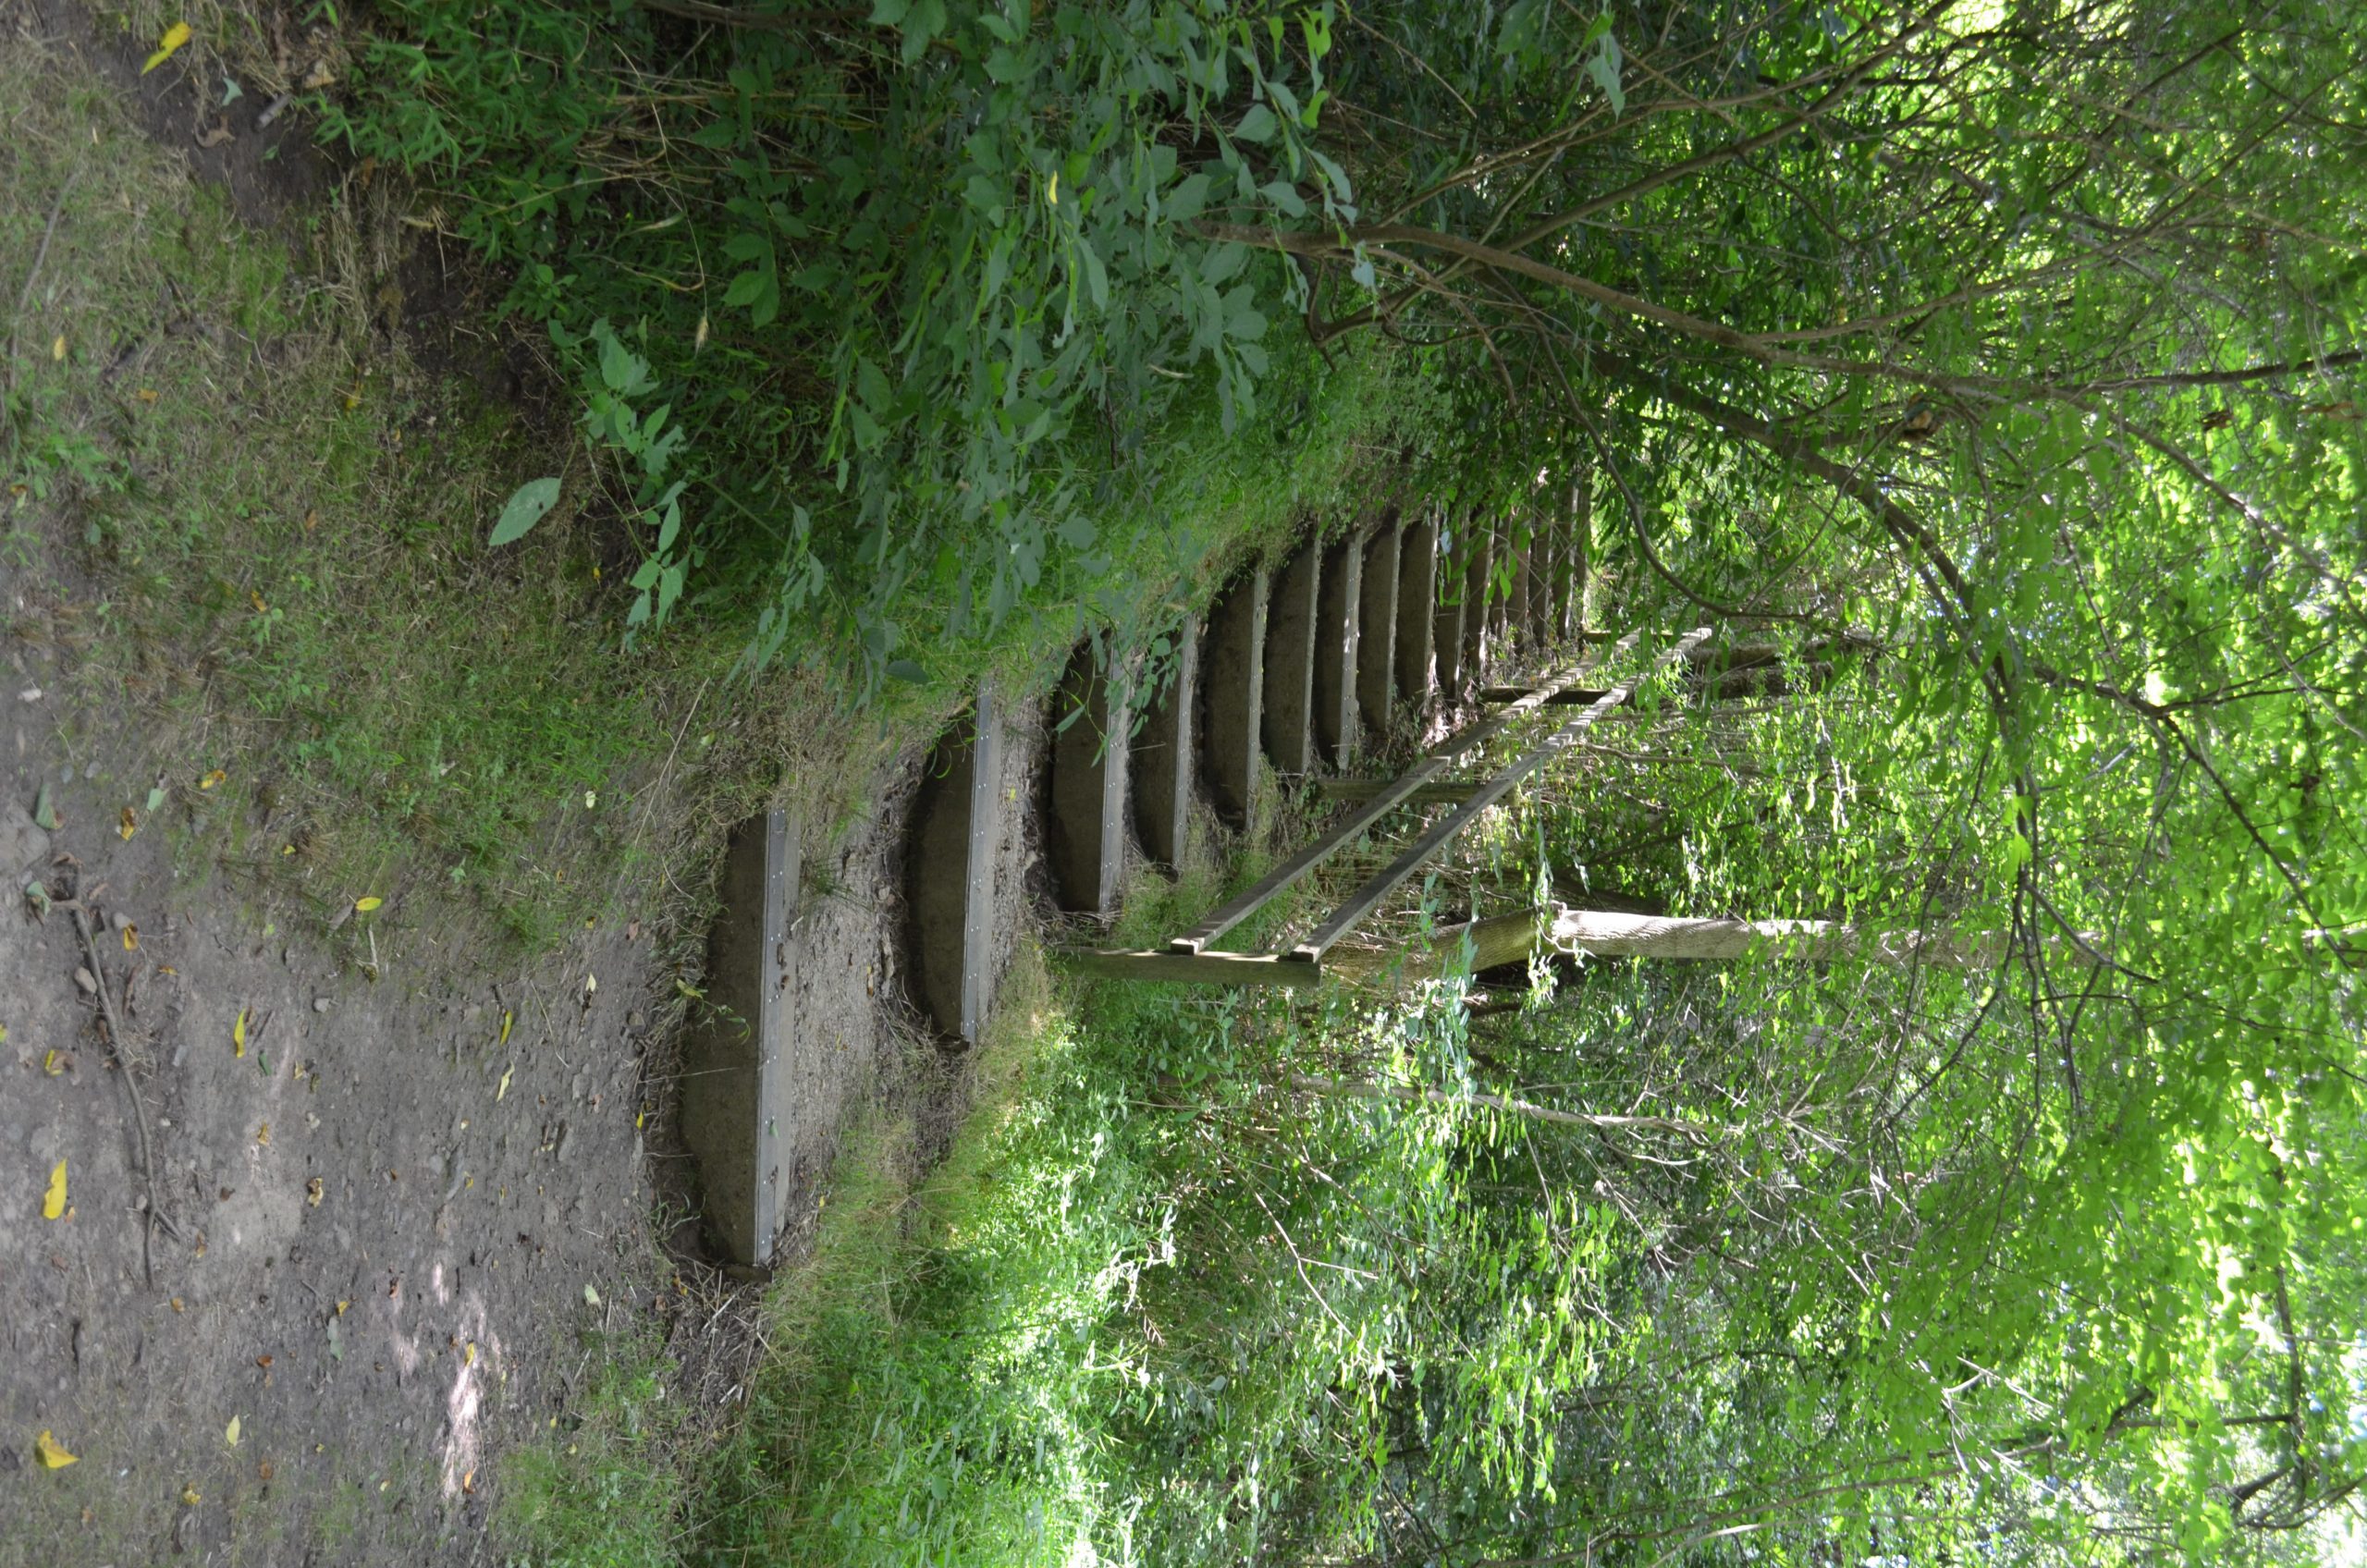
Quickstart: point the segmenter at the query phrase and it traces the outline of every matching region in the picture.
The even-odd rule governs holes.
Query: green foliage
[[[1269,306],[1289,276],[1196,230],[1202,214],[1343,213],[1346,175],[1313,144],[1331,41],[1329,4],[1234,9],[1213,0],[1138,0],[1048,8],[883,0],[865,26],[790,10],[740,30],[694,27],[659,12],[514,0],[482,16],[428,3],[390,6],[364,51],[359,102],[329,109],[330,130],[357,152],[414,170],[442,189],[455,232],[514,277],[507,309],[550,327],[563,357],[583,368],[593,433],[644,464],[632,477],[643,577],[633,617],[659,626],[694,575],[755,613],[749,653],[759,660],[835,621],[864,653],[871,677],[936,634],[991,631],[1023,607],[1061,603],[1109,574],[1117,551],[1158,538],[1143,510],[1170,474],[1160,428],[1207,398],[1226,431],[1259,408]],[[655,402],[636,427],[602,410]],[[625,353],[642,366],[630,391],[614,383]]]
[[[369,293],[360,279],[300,273],[279,235],[255,231],[129,122],[117,100],[36,53],[0,74],[21,158],[0,226],[0,271],[25,298],[0,440],[0,500],[21,533],[10,631],[27,656],[60,660],[44,684],[71,714],[106,716],[76,741],[140,796],[161,778],[168,795],[147,826],[173,833],[184,872],[201,876],[221,866],[331,916],[367,888],[383,895],[448,893],[533,944],[603,913],[609,888],[674,833],[632,834],[624,794],[677,735],[682,705],[738,646],[690,638],[628,671],[604,655],[604,592],[571,505],[560,504],[532,542],[494,563],[479,548],[487,520],[522,475],[550,460],[511,414],[381,352],[339,303]],[[352,213],[320,214],[320,265],[355,252]]]
[[[672,1367],[656,1342],[617,1341],[587,1332],[583,1348],[590,1372],[574,1404],[552,1434],[505,1453],[499,1462],[497,1531],[512,1550],[508,1561],[517,1568],[660,1568],[677,1562],[681,1498],[670,1450],[685,1420],[680,1395],[669,1399],[662,1380]]]

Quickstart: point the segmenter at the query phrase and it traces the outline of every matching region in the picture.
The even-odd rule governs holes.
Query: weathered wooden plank
[[[720,890],[722,908],[709,937],[705,988],[711,1010],[686,1035],[681,1114],[684,1139],[699,1169],[705,1230],[718,1253],[732,1263],[767,1265],[785,1219],[784,1165],[779,1129],[791,1123],[790,1064],[795,1043],[800,863],[799,823],[786,809],[777,807],[735,827],[728,839]]]
[[[974,1042],[984,1017],[992,952],[990,921],[995,851],[1000,836],[1000,731],[993,692],[982,682],[972,715],[939,739],[924,766],[911,810],[905,856],[906,978],[914,1000],[926,1018],[943,1034]]]
[[[1115,913],[1123,869],[1127,827],[1127,774],[1130,750],[1129,668],[1102,668],[1090,643],[1077,647],[1054,699],[1045,856],[1061,908],[1104,918]]]
[[[1364,540],[1352,533],[1334,540],[1324,551],[1314,661],[1314,736],[1318,759],[1334,767],[1344,766],[1354,753],[1358,730],[1355,673],[1357,668]]]
[[[1460,963],[1467,942],[1472,974],[1553,952],[1607,959],[1688,962],[1732,962],[1760,957],[1793,962],[1870,962],[1898,966],[1920,963],[1954,969],[1988,967],[2003,957],[2007,948],[2004,933],[1876,929],[1824,921],[1653,916],[1623,912],[1573,909],[1556,904],[1438,929],[1417,949],[1338,947],[1327,955],[1322,967],[1338,977],[1367,978],[1394,969],[1405,980],[1433,977]]]
[[[1493,594],[1498,545],[1493,523],[1474,518],[1466,525],[1471,531],[1471,554],[1466,567],[1463,670],[1466,680],[1483,679],[1495,661],[1497,604]]]
[[[1532,654],[1537,645],[1541,618],[1539,610],[1541,577],[1539,557],[1539,538],[1532,521],[1522,521],[1515,546],[1513,582],[1507,606],[1509,627],[1525,656]]]
[[[1412,704],[1417,710],[1428,708],[1435,675],[1435,631],[1438,609],[1438,520],[1435,511],[1427,510],[1405,526],[1399,544],[1393,680],[1398,700]]]
[[[963,868],[957,1023],[961,1039],[974,1045],[981,1036],[990,1007],[994,977],[993,916],[996,859],[1001,833],[1002,727],[997,699],[989,682],[982,681],[975,698],[966,784],[967,810],[963,825],[962,864]]]
[[[1403,528],[1393,515],[1383,520],[1367,538],[1362,559],[1355,664],[1357,708],[1364,727],[1378,736],[1390,725],[1395,705],[1395,646],[1398,633],[1399,576]]]
[[[1174,633],[1172,660],[1166,681],[1150,703],[1145,722],[1134,739],[1130,765],[1134,795],[1134,820],[1150,858],[1171,873],[1179,868],[1186,838],[1194,774],[1197,671],[1200,651],[1198,619],[1188,616]]]
[[[1376,797],[1401,782],[1396,778],[1319,778],[1310,787],[1318,798],[1343,801],[1366,801]],[[1404,804],[1458,803],[1483,786],[1484,780],[1435,780],[1422,785],[1400,798]]]
[[[1314,668],[1317,663],[1323,556],[1319,543],[1310,539],[1291,557],[1275,581],[1263,654],[1263,703],[1260,732],[1266,754],[1279,772],[1294,778],[1311,772],[1314,762]]]
[[[1480,703],[1490,704],[1518,702],[1532,694],[1534,688],[1521,685],[1490,685],[1480,687],[1476,696]],[[1553,705],[1589,705],[1604,695],[1600,689],[1576,686],[1561,688],[1544,700]]]
[[[1239,576],[1212,606],[1203,653],[1205,664],[1199,706],[1201,729],[1200,768],[1220,817],[1245,832],[1255,832],[1258,760],[1263,717],[1269,573],[1259,566]]]

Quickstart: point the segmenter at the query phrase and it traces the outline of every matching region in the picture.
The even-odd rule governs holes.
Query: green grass
[[[745,1427],[716,1460],[704,1537],[711,1560],[853,1564],[916,1560],[1064,1563],[1081,1542],[1105,1543],[1113,1481],[1099,1443],[1100,1417],[1122,1374],[1084,1354],[1139,1262],[1130,1168],[1121,1158],[1096,1160],[1091,1124],[1065,1112],[1081,1042],[1032,954],[1023,956],[983,1049],[977,1107],[942,1167],[922,1179],[899,1158],[897,1130],[883,1127],[841,1170],[814,1262],[771,1305],[779,1354],[766,1369]]]
[[[939,1562],[1065,1564],[1224,1541],[1227,1521],[1206,1513],[1208,1489],[1170,1487],[1163,1445],[1213,1412],[1200,1373],[1166,1346],[1205,1341],[1183,1314],[1227,1310],[1221,1282],[1179,1282],[1176,1219],[1190,1201],[1173,1156],[1195,1124],[1172,1114],[1229,1072],[1222,1035],[1197,1009],[1232,1006],[1188,988],[1073,983],[1049,971],[1034,946],[1020,951],[977,1057],[974,1107],[940,1166],[914,1171],[904,1129],[875,1121],[841,1158],[814,1256],[767,1303],[774,1345],[745,1421],[708,1464],[693,1518],[694,1563],[880,1564]],[[1205,911],[1260,868],[1254,851],[1226,868],[1196,854],[1178,882],[1143,873],[1112,940],[1148,940]],[[1254,940],[1295,907],[1288,895],[1258,916]],[[1296,1387],[1274,1390],[1266,1409],[1287,1411]]]
[[[520,1568],[655,1568],[676,1561],[680,1498],[675,1451],[688,1418],[680,1396],[668,1397],[664,1384],[672,1367],[653,1332],[621,1336],[583,1335],[591,1368],[581,1394],[546,1439],[509,1452],[499,1463],[500,1533],[515,1549],[510,1561]]]

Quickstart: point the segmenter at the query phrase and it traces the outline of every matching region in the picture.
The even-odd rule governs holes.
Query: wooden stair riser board
[[[1546,603],[1551,545],[1550,524],[1542,520],[1532,520],[1527,540],[1522,550],[1516,612],[1523,647],[1532,657],[1545,637],[1547,628]]]
[[[1465,681],[1465,631],[1470,598],[1466,585],[1475,546],[1467,520],[1447,524],[1446,548],[1434,557],[1436,606],[1432,617],[1432,643],[1437,692],[1449,703],[1458,698]]]
[[[705,994],[712,1007],[685,1035],[681,1115],[683,1138],[698,1168],[705,1233],[720,1256],[732,1264],[767,1266],[785,1220],[787,1170],[779,1130],[792,1124],[789,1064],[795,1047],[800,861],[799,823],[785,809],[776,808],[739,825],[728,839],[721,886],[722,908],[710,933]]]
[[[1435,635],[1438,603],[1438,521],[1435,511],[1427,511],[1406,525],[1400,538],[1393,680],[1398,699],[1426,711],[1432,692],[1435,674]]]
[[[1114,913],[1122,879],[1127,833],[1131,667],[1103,668],[1090,643],[1078,645],[1053,699],[1045,854],[1058,900],[1062,909],[1103,918]]]
[[[1395,705],[1394,661],[1397,633],[1398,585],[1403,528],[1392,516],[1383,521],[1367,538],[1361,568],[1356,665],[1356,691],[1359,717],[1368,733],[1377,736],[1386,730]]]
[[[907,989],[926,1019],[943,1035],[975,1043],[985,1019],[991,986],[994,855],[1000,833],[1001,732],[993,692],[982,685],[972,715],[939,740],[926,761],[912,808],[904,866]]]
[[[1164,684],[1151,699],[1147,718],[1134,739],[1130,764],[1134,798],[1134,818],[1147,855],[1171,874],[1180,867],[1185,842],[1194,780],[1200,637],[1197,618],[1187,618],[1174,634],[1172,657]]]
[[[1255,833],[1265,679],[1264,665],[1270,582],[1268,570],[1260,566],[1244,573],[1214,602],[1201,643],[1195,705],[1198,728],[1195,762],[1220,818],[1245,833]]]
[[[1314,665],[1314,730],[1318,760],[1334,768],[1345,766],[1356,749],[1358,723],[1355,675],[1359,654],[1359,633],[1364,540],[1350,534],[1334,541],[1324,552]]]
[[[1323,552],[1318,543],[1310,539],[1289,558],[1273,582],[1263,654],[1263,696],[1260,734],[1265,754],[1280,773],[1295,778],[1311,771],[1314,760],[1314,668],[1320,616]]]

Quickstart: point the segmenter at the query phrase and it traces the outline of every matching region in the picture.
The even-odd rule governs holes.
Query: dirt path
[[[12,888],[31,876],[91,905],[104,939],[95,976],[66,913],[35,921],[0,914],[0,998],[6,998],[0,1164],[15,1192],[0,1194],[0,1470],[34,1468],[33,1433],[50,1429],[82,1463],[52,1476],[4,1475],[10,1550],[44,1562],[153,1561],[164,1541],[185,1550],[239,1544],[252,1561],[305,1561],[310,1544],[327,1561],[411,1561],[423,1541],[444,1553],[481,1533],[486,1455],[560,1413],[569,1392],[565,1350],[575,1334],[665,1304],[653,1289],[637,1092],[648,955],[620,932],[594,937],[524,971],[475,980],[390,906],[355,919],[383,921],[384,976],[374,984],[351,954],[287,936],[172,875],[161,830],[119,838],[120,780],[60,754],[36,704],[11,694],[0,752],[13,760],[1,815]],[[161,1223],[143,1261],[140,1130],[86,976],[116,998],[146,1126]],[[47,783],[62,830],[43,834],[20,811]],[[40,1218],[48,1179],[65,1166],[64,1214]]]

